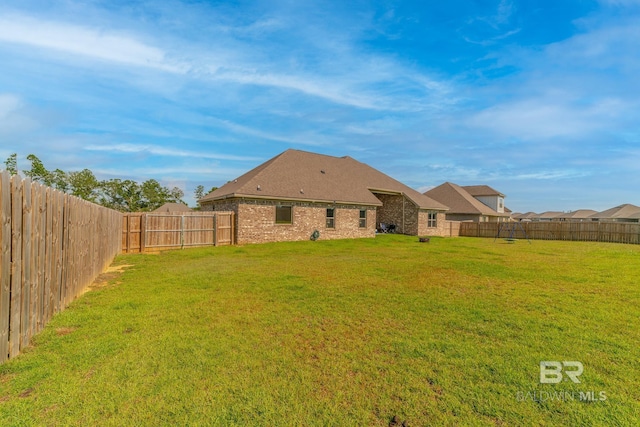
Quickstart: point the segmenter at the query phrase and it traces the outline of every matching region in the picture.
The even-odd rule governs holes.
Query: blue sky
[[[640,0],[560,1],[253,1],[19,0],[0,3],[0,159],[18,152],[19,166],[28,169],[27,154],[36,154],[49,169],[78,170],[89,168],[100,178],[158,179],[163,185],[182,187],[191,206],[195,185],[218,186],[291,147],[336,156],[350,155],[423,192],[448,180],[461,185],[488,184],[507,195],[507,207],[520,212],[587,208],[602,210],[624,203],[640,203]]]

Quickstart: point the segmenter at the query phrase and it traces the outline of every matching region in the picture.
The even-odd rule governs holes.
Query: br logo
[[[540,383],[560,383],[563,379],[563,373],[572,381],[575,383],[580,383],[579,376],[583,373],[584,369],[583,364],[577,361],[565,361],[561,362],[557,361],[540,361]]]

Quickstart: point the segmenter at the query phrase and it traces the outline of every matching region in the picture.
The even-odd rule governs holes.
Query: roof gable
[[[633,218],[637,218],[640,213],[640,207],[632,204],[623,204],[598,213],[592,215],[591,218],[618,219]]]
[[[505,197],[505,195],[499,192],[491,187],[487,185],[474,185],[472,186],[460,186],[468,193],[473,197],[486,196],[496,196]]]
[[[594,210],[586,209],[581,209],[573,211],[567,213],[563,213],[559,215],[556,216],[556,218],[563,219],[585,219],[591,217],[592,215],[598,213]]]
[[[426,195],[444,204],[449,207],[451,213],[462,214],[480,215],[501,216],[508,216],[508,214],[501,214],[482,203],[470,194],[465,188],[450,182],[446,182],[424,193]]]
[[[373,168],[350,157],[336,157],[290,149],[278,155],[204,197],[199,202],[203,202],[233,197],[260,198],[286,200],[304,200],[320,202],[359,204],[377,206],[383,205],[374,194],[375,192],[403,194],[419,207],[425,209],[444,210],[448,208]]]
[[[191,212],[192,210],[186,204],[180,203],[165,203],[165,204],[158,208],[151,212]]]

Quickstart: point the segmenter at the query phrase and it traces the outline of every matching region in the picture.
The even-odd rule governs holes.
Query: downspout
[[[402,234],[406,234],[405,231],[405,195],[406,194],[402,193],[401,194],[403,198],[402,215]]]

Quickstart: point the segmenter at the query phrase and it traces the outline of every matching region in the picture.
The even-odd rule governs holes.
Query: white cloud
[[[312,132],[308,132],[301,134],[297,132],[290,132],[286,135],[257,129],[250,127],[238,124],[228,120],[212,119],[209,119],[214,123],[234,132],[262,139],[300,145],[315,146],[322,146],[326,145],[330,142],[325,140]]]
[[[189,69],[185,64],[169,61],[166,52],[158,48],[144,43],[131,36],[115,32],[58,22],[47,21],[19,15],[12,14],[0,17],[0,41],[44,48],[100,60],[124,64],[158,69],[174,73],[184,73]]]
[[[185,157],[220,160],[243,161],[253,161],[261,159],[257,157],[230,155],[206,152],[197,152],[164,147],[150,144],[145,145],[120,143],[121,144],[91,144],[84,147],[85,150],[92,151],[118,152],[125,153],[146,153],[159,156],[180,157]]]
[[[20,99],[16,96],[11,94],[0,94],[0,120],[6,119],[10,114],[14,112],[21,107],[22,103]]]
[[[21,98],[12,94],[0,94],[0,136],[5,137],[31,131],[39,127],[39,122],[26,112],[26,106]]]
[[[338,104],[347,105],[367,109],[379,109],[388,108],[388,106],[383,107],[380,103],[376,103],[375,99],[361,94],[335,83],[337,79],[333,81],[327,81],[317,76],[308,76],[306,77],[293,75],[235,71],[231,72],[224,71],[210,76],[215,79],[228,80],[236,83],[275,87],[297,91],[311,96],[325,99]]]
[[[584,170],[579,171],[571,169],[561,169],[557,170],[546,170],[530,173],[518,174],[508,178],[510,179],[521,180],[556,180],[574,178],[581,178],[586,177],[591,175],[590,173]]]
[[[305,58],[285,50],[282,45],[260,39],[260,31],[276,27],[286,27],[286,23],[267,18],[253,23],[248,34],[245,27],[238,26],[236,31],[214,32],[212,40],[195,42],[151,33],[144,34],[103,28],[99,25],[88,23],[82,25],[33,17],[15,13],[0,15],[0,42],[39,48],[58,54],[53,57],[58,61],[71,62],[75,58],[102,61],[117,65],[164,71],[179,78],[169,86],[180,87],[187,78],[210,84],[231,82],[243,86],[251,85],[267,88],[275,88],[329,101],[335,104],[370,110],[413,111],[438,107],[453,102],[449,97],[451,91],[448,84],[407,68],[391,57],[371,54],[358,49],[352,40],[335,37],[326,29],[313,29],[304,37],[315,40],[332,39],[331,43],[305,46]],[[166,80],[148,77],[143,81],[164,91],[168,85]],[[248,40],[244,37],[233,38],[238,32],[255,36]],[[144,37],[148,40],[171,40],[170,44],[143,41]],[[129,74],[122,76],[115,73],[114,78],[130,78]]]
[[[605,124],[602,119],[603,107],[598,105],[585,107],[558,103],[543,99],[531,99],[502,104],[481,111],[470,118],[467,123],[473,127],[486,129],[507,137],[511,137],[526,140],[545,139],[559,137],[578,137],[601,129]]]

